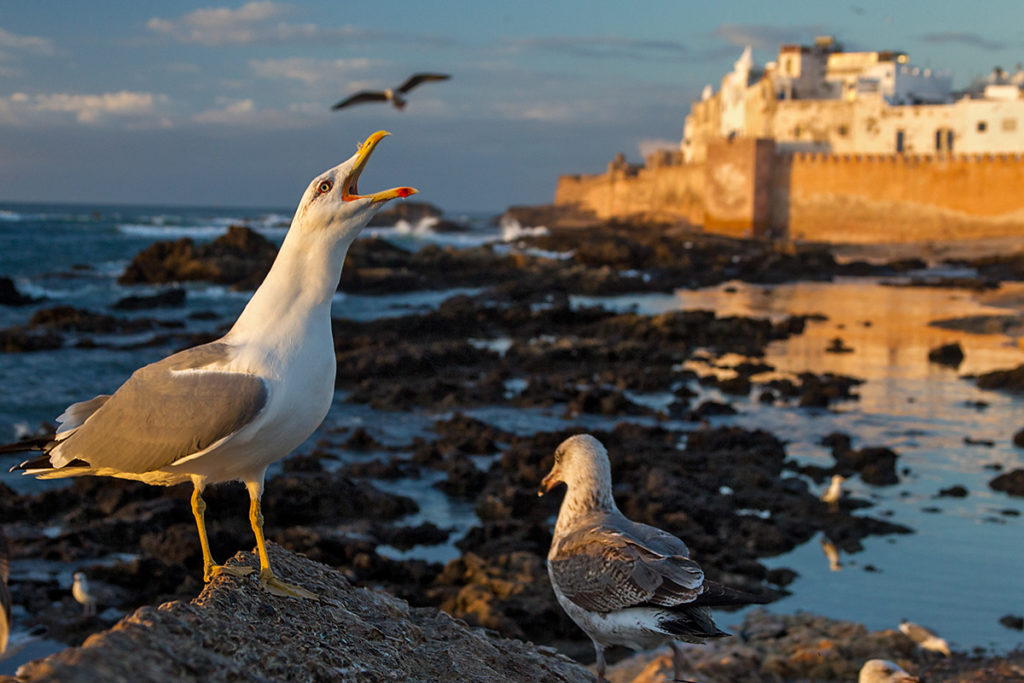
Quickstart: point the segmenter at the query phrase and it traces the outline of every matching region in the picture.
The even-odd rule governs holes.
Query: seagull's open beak
[[[551,490],[555,486],[562,481],[561,477],[561,473],[557,468],[553,468],[543,480],[542,480],[540,489],[538,493],[539,498]]]
[[[366,198],[370,199],[374,202],[381,202],[400,197],[407,197],[418,192],[414,187],[398,187],[367,195],[359,195],[357,187],[358,179],[372,153],[380,140],[389,135],[387,131],[382,130],[374,133],[360,146],[353,169],[345,180],[342,190],[342,197],[344,201],[351,201]]]

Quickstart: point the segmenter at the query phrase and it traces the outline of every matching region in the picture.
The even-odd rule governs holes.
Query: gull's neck
[[[266,278],[256,291],[225,339],[234,342],[253,343],[262,347],[289,347],[297,344],[303,331],[313,324],[326,325],[329,332],[331,303],[337,288],[348,247],[354,238],[344,238],[340,240],[327,229],[302,230],[302,226],[293,222]]]
[[[555,528],[556,535],[571,528],[579,517],[588,513],[601,512],[607,513],[618,512],[612,493],[610,475],[595,468],[581,468],[567,483],[567,490],[561,506]]]

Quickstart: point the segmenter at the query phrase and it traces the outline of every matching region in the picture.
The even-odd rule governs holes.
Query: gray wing
[[[449,79],[451,75],[435,73],[417,73],[408,78],[397,90],[403,94],[408,92],[423,82],[432,81],[440,81]]]
[[[386,102],[388,98],[386,93],[382,91],[362,91],[352,95],[334,105],[331,110],[337,110],[355,104],[370,102]]]
[[[692,602],[701,594],[704,580],[703,572],[697,563],[683,556],[662,554],[647,547],[638,539],[631,536],[628,530],[605,524],[581,526],[558,540],[557,554],[548,560],[552,579],[559,591],[572,602],[589,611],[606,612],[641,605],[673,606]]]
[[[664,555],[676,555],[689,558],[689,549],[681,539],[661,529],[622,517],[620,525],[624,531],[650,549]]]
[[[268,397],[267,385],[260,376],[228,372],[208,371],[188,372],[225,359],[230,350],[229,345],[215,342],[180,352],[136,371],[120,388],[67,437],[54,447],[52,461],[57,467],[79,458],[94,468],[111,468],[123,472],[142,473],[165,467],[180,459],[202,450],[246,425],[256,417],[266,404]]]

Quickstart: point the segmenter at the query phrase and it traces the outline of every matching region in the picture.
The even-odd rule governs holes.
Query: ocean
[[[784,439],[790,459],[828,467],[833,460],[820,439],[833,431],[852,434],[855,446],[887,446],[899,452],[900,484],[876,488],[851,478],[844,489],[875,504],[863,512],[911,527],[914,534],[867,538],[862,552],[840,558],[838,571],[830,566],[817,539],[764,563],[798,571],[789,596],[768,607],[779,612],[803,610],[863,623],[871,629],[895,628],[901,617],[932,626],[960,650],[978,646],[1001,652],[1022,644],[1022,635],[997,623],[1001,615],[1024,613],[1024,501],[988,489],[996,465],[1005,471],[1024,466],[1024,452],[1011,443],[1012,434],[1024,425],[1024,398],[980,389],[962,376],[1019,365],[1024,358],[1013,340],[1003,335],[954,332],[929,325],[933,319],[1008,312],[964,289],[892,287],[872,278],[766,286],[732,283],[700,290],[601,298],[573,297],[576,305],[595,304],[647,313],[684,309],[714,310],[719,314],[777,318],[796,313],[826,313],[828,320],[809,323],[804,334],[769,345],[767,361],[782,371],[835,372],[864,379],[857,401],[841,402],[828,409],[796,409],[729,397],[739,414],[709,418],[712,423],[765,429]],[[270,208],[231,209],[22,204],[0,204],[0,275],[12,278],[20,292],[46,300],[26,307],[0,307],[0,327],[24,324],[36,309],[64,304],[103,313],[124,296],[154,293],[165,287],[122,287],[115,281],[134,255],[157,239],[213,240],[232,224],[245,224],[279,243],[287,228],[291,210]],[[136,336],[89,337],[101,348],[77,348],[73,342],[56,351],[0,355],[0,440],[7,442],[53,419],[72,402],[111,392],[136,368],[176,350],[175,341],[147,346],[150,331]],[[445,545],[400,550],[381,547],[387,555],[445,561],[459,555],[453,545],[475,522],[472,504],[447,498],[426,478],[380,482],[379,488],[415,498],[422,509],[404,521],[411,525],[428,520],[456,531]],[[186,283],[186,308],[154,309],[122,314],[187,322],[189,331],[214,330],[232,322],[251,294],[208,283]],[[434,233],[429,221],[366,230],[410,249],[429,244],[469,246],[498,241],[512,248],[523,227],[496,224],[485,214],[454,215],[471,229],[460,233]],[[339,394],[322,429],[362,426],[383,444],[407,444],[442,415],[417,411],[395,414],[348,402]],[[616,418],[589,416],[565,420],[560,409],[527,409],[482,406],[464,413],[520,434],[578,425],[581,429],[610,428]],[[436,307],[456,290],[380,296],[336,295],[334,316],[362,320]],[[959,370],[927,362],[928,349],[959,340],[967,355]],[[13,578],[42,573],[69,583],[74,568],[42,562],[12,566]],[[65,485],[8,474],[2,462],[0,481],[20,492]],[[653,407],[666,407],[672,396],[631,394],[630,398]],[[839,335],[856,353],[825,353],[831,339]],[[939,497],[937,492],[958,483],[968,489],[966,498]],[[1006,282],[1000,293],[1024,301],[1024,285]],[[714,389],[693,384],[701,398],[727,400]],[[689,430],[694,425],[667,421],[666,428]],[[738,623],[740,615],[723,615],[720,624]],[[308,452],[317,438],[315,434],[298,452]]]

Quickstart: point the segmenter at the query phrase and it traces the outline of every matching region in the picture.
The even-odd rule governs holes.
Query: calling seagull
[[[260,560],[259,583],[272,594],[302,598],[317,598],[313,593],[275,577],[267,554],[260,503],[267,466],[296,449],[321,423],[333,402],[336,365],[330,315],[331,304],[349,246],[374,214],[390,200],[417,193],[412,187],[398,187],[366,195],[358,194],[357,180],[386,130],[372,134],[349,160],[318,175],[305,190],[283,243],[271,269],[228,333],[218,340],[185,350],[139,369],[111,395],[103,395],[71,405],[59,416],[56,436],[4,447],[3,452],[41,450],[43,454],[11,468],[43,479],[90,475],[135,479],[153,485],[171,485],[191,481],[194,487],[191,503],[203,551],[205,581],[221,573],[246,575],[253,569],[219,566],[212,561],[205,525],[202,492],[208,484],[236,480],[244,482],[250,495],[250,518]]]

